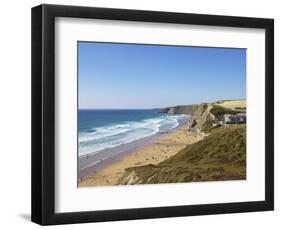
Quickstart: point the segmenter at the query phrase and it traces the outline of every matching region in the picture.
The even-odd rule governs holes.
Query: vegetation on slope
[[[230,114],[235,115],[241,112],[242,111],[234,110],[230,109],[215,105],[213,105],[213,107],[210,111],[216,118],[220,118],[222,115],[226,114]]]
[[[212,116],[208,115],[206,120],[203,124],[201,130],[201,131],[205,133],[210,133],[214,126],[212,125],[215,124],[215,120],[210,117]]]
[[[202,140],[187,147],[182,150],[174,156],[164,161],[157,165],[148,165],[137,167],[128,168],[121,179],[119,184],[145,184],[168,183],[199,181],[212,181],[235,180],[246,179],[246,127],[244,123],[243,125],[239,125],[216,129],[212,131],[210,135]]]

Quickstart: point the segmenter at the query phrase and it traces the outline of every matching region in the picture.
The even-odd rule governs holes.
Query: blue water
[[[167,131],[177,127],[180,119],[186,119],[187,115],[174,115],[162,114],[155,110],[79,110],[79,119],[78,123],[79,129],[79,155],[93,154],[107,148],[111,148],[138,140],[145,137],[151,136],[159,132]]]

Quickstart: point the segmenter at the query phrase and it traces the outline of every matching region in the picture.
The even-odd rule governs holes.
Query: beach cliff
[[[159,112],[171,114],[185,114],[190,116],[188,124],[189,130],[198,134],[206,135],[212,131],[210,130],[220,127],[224,126],[228,124],[237,124],[246,123],[246,100],[220,100],[213,103],[203,103],[196,105],[183,105],[163,108],[159,110]]]
[[[212,104],[208,103],[200,103],[202,104],[194,105],[183,105],[171,107],[168,107],[160,109],[159,112],[163,113],[174,114],[185,114],[190,116],[189,120],[188,125],[191,131],[195,131],[199,133],[204,130],[204,126],[206,122],[211,119],[215,119],[215,118],[210,111],[213,107]]]
[[[176,114],[184,114],[189,115],[193,113],[193,111],[195,111],[198,106],[199,105],[178,105],[180,106],[167,107],[159,109],[160,114],[161,113]]]

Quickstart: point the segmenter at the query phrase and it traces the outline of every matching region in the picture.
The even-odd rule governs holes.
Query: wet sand
[[[116,152],[117,154],[97,163],[87,165],[85,162],[95,162],[90,160],[91,155],[84,159],[84,162],[80,158],[80,174],[79,187],[97,186],[114,185],[118,185],[118,182],[126,168],[151,164],[157,164],[173,156],[188,145],[196,142],[202,139],[202,136],[196,135],[188,131],[188,126],[185,124],[176,129],[164,134],[159,134],[152,137],[142,139],[140,142],[127,144],[126,146],[121,146],[120,153]],[[84,169],[83,164],[85,164]]]

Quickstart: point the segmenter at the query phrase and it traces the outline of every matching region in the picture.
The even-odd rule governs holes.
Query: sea
[[[100,109],[96,110],[92,109],[81,109],[78,113],[78,123],[79,135],[78,139],[79,143],[79,156],[83,156],[91,154],[95,154],[103,150],[112,148],[139,140],[146,137],[152,136],[158,133],[167,132],[176,128],[181,124],[188,120],[188,116],[183,114],[173,115],[162,113],[155,109],[106,109],[104,110]]]

